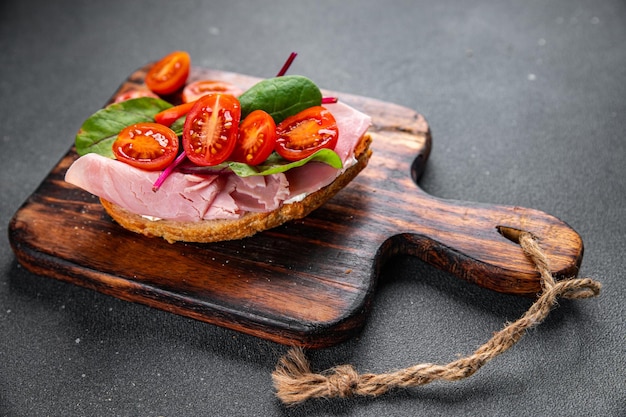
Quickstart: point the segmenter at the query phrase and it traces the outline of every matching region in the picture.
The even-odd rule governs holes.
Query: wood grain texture
[[[31,271],[96,290],[103,293],[286,344],[318,348],[336,344],[356,334],[365,322],[381,268],[391,256],[408,253],[463,279],[500,292],[532,296],[540,291],[538,273],[515,242],[516,231],[532,232],[549,257],[552,271],[558,277],[576,275],[584,252],[581,237],[561,220],[534,209],[444,200],[426,194],[416,184],[431,151],[431,134],[426,120],[417,112],[394,104],[348,94],[326,92],[372,116],[373,155],[367,168],[335,197],[303,220],[294,221],[246,239],[209,244],[169,243],[161,239],[144,237],[122,229],[107,216],[97,198],[64,182],[64,173],[77,156],[72,147],[12,218],[8,236],[18,261]],[[190,80],[205,78],[226,80],[247,88],[259,79],[242,75],[194,67]],[[147,66],[133,73],[116,93],[142,86]]]

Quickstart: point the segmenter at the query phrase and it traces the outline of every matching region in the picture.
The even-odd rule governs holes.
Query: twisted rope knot
[[[525,334],[526,330],[539,324],[546,318],[559,296],[571,299],[589,298],[600,294],[601,284],[589,278],[555,281],[550,272],[548,259],[535,240],[529,233],[521,233],[519,237],[520,244],[526,255],[532,260],[540,274],[543,291],[522,317],[513,323],[508,324],[472,354],[444,365],[420,364],[391,373],[359,375],[351,365],[342,365],[320,374],[313,373],[301,348],[291,349],[280,361],[272,375],[277,395],[285,404],[294,405],[314,397],[339,397],[344,398],[355,394],[360,395],[378,396],[394,388],[406,388],[427,384],[435,380],[453,381],[469,377],[477,371],[486,363],[511,347]]]
[[[352,365],[341,365],[334,368],[332,373],[327,375],[326,383],[328,392],[328,397],[338,397],[343,398],[348,397],[354,394],[359,382],[359,375]]]

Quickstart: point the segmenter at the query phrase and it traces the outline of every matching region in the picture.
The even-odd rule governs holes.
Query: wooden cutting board
[[[168,243],[162,239],[144,237],[122,229],[109,218],[95,197],[64,182],[64,172],[77,157],[73,146],[13,217],[9,227],[9,239],[19,262],[31,271],[118,297],[281,343],[316,348],[333,345],[354,335],[363,327],[375,290],[381,265],[396,254],[409,254],[466,280],[500,292],[530,296],[540,292],[539,275],[515,242],[515,233],[521,230],[533,233],[549,257],[554,275],[576,276],[584,252],[581,237],[565,223],[539,210],[444,200],[426,194],[416,184],[431,151],[431,135],[426,119],[411,109],[378,100],[334,92],[326,92],[372,116],[373,155],[368,166],[353,182],[308,217],[242,240],[208,244]],[[258,81],[255,77],[194,67],[189,80],[208,78],[229,81],[246,88]],[[145,87],[142,82],[149,65],[131,74],[116,93]]]

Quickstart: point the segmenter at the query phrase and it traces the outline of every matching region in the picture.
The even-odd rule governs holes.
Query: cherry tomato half
[[[236,145],[241,111],[240,103],[234,96],[226,94],[209,94],[200,98],[188,113],[183,130],[182,143],[188,158],[197,165],[204,166],[210,166],[219,164],[227,160]]]
[[[272,117],[266,112],[262,110],[254,110],[240,123],[237,143],[230,159],[234,161],[246,163],[250,165],[257,165],[263,162],[267,159],[274,149],[276,138],[276,126]]]
[[[180,105],[168,108],[158,113],[154,116],[155,121],[160,124],[170,127],[173,123],[181,117],[187,114],[191,109],[196,102],[190,102],[188,103],[184,103]]]
[[[339,134],[335,118],[327,109],[321,106],[314,106],[287,118],[280,123],[277,127],[277,137],[275,149],[280,156],[290,161],[295,161],[303,159],[323,148],[334,149],[337,143]]]
[[[167,127],[156,123],[138,123],[127,127],[121,131],[112,146],[112,149],[117,159],[135,167],[150,171],[157,171],[163,169],[173,162],[177,154],[179,144],[177,134]]]
[[[136,98],[147,97],[158,98],[158,96],[151,91],[147,90],[136,90],[132,89],[134,90],[129,90],[119,94],[115,97],[114,102],[117,103]]]
[[[211,93],[216,93],[229,94],[237,97],[244,91],[235,85],[227,82],[214,80],[199,80],[186,85],[182,93],[182,101],[186,103],[197,100],[202,96]]]
[[[191,60],[189,54],[183,51],[174,51],[161,59],[156,63],[152,67],[148,72],[145,79],[146,84],[150,90],[159,95],[167,95],[175,92],[184,86],[189,74],[191,64]]]

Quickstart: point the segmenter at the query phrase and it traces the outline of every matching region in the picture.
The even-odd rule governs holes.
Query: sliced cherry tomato
[[[180,105],[169,108],[160,112],[161,113],[156,114],[154,118],[157,123],[170,127],[173,123],[181,117],[187,114],[191,109],[196,102],[190,102],[188,103],[184,103]]]
[[[237,97],[244,92],[242,89],[235,85],[227,82],[214,80],[200,80],[191,83],[184,87],[182,94],[182,102],[190,102],[198,99],[202,96],[211,93],[216,93],[229,94]]]
[[[234,96],[226,94],[209,94],[200,98],[191,109],[187,116],[183,130],[183,147],[189,159],[198,166],[210,166],[219,164],[227,160],[236,145],[241,111],[240,103]]]
[[[114,102],[117,103],[125,101],[131,99],[143,97],[147,97],[158,98],[158,96],[149,90],[145,90],[129,90],[124,92],[120,94],[115,97]]]
[[[145,79],[146,84],[150,90],[159,95],[167,95],[175,92],[184,86],[189,74],[191,64],[191,60],[189,54],[183,51],[174,51],[161,59],[156,63],[152,67],[148,72]]]
[[[279,155],[288,160],[295,161],[303,159],[323,148],[334,149],[337,143],[339,134],[335,118],[327,109],[321,106],[314,106],[287,118],[280,123],[277,127],[277,137],[275,149]]]
[[[176,157],[179,145],[178,138],[175,132],[165,126],[155,123],[138,123],[127,127],[120,132],[112,147],[113,152],[117,159],[135,167],[150,171],[156,171],[161,170],[168,166]]]
[[[254,110],[240,123],[237,143],[230,159],[234,161],[246,163],[250,165],[257,165],[263,162],[267,159],[274,149],[276,138],[276,126],[272,117],[266,112],[262,110]]]

